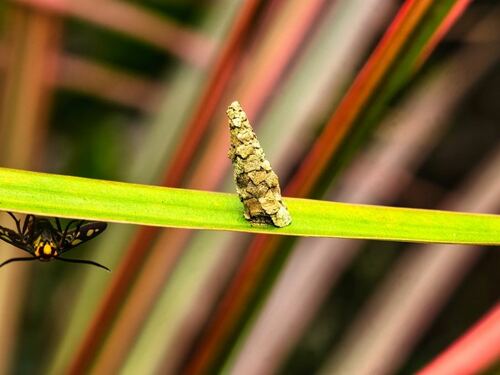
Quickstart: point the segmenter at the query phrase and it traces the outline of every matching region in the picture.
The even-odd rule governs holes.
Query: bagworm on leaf
[[[272,224],[278,227],[284,227],[290,224],[292,219],[282,199],[278,178],[265,155],[244,111],[239,103],[235,101],[227,109],[230,131],[230,147],[228,155],[232,162],[237,192],[244,207],[244,218],[255,224]]]

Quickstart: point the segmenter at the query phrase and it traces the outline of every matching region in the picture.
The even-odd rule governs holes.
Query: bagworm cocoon
[[[244,111],[239,103],[235,101],[227,109],[230,131],[230,147],[228,155],[232,162],[234,179],[239,197],[244,206],[244,217],[251,222],[257,224],[272,224],[278,227],[283,227],[289,225],[292,219],[282,199],[278,178],[271,166],[265,155]]]

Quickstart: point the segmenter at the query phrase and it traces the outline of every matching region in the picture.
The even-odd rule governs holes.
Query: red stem
[[[484,317],[428,365],[418,372],[418,375],[473,374],[479,373],[485,370],[500,359],[500,303],[497,303]]]

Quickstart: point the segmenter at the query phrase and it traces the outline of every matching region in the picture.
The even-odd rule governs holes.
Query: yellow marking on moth
[[[76,239],[74,240],[70,243],[74,246],[75,246],[81,243],[83,241],[79,239]]]
[[[46,255],[50,255],[52,252],[52,246],[51,248],[50,244],[45,244],[43,248],[43,253]]]
[[[87,237],[89,237],[93,235],[94,231],[94,229],[89,229],[86,234]]]

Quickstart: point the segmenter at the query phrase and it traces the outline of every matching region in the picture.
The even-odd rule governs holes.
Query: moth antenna
[[[37,260],[37,258],[35,257],[22,257],[18,258],[12,258],[0,264],[0,267],[2,267],[8,264],[13,262],[24,261],[30,261]]]
[[[106,271],[111,272],[111,270],[105,266],[93,261],[88,260],[72,259],[57,257],[56,256],[55,260],[59,260],[61,261],[73,263],[77,263],[93,265],[106,270]]]

